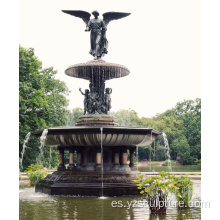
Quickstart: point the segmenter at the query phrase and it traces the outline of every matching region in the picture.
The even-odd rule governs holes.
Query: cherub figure
[[[89,106],[88,105],[90,97],[90,93],[88,89],[85,89],[85,93],[82,92],[81,88],[79,88],[79,90],[81,93],[81,94],[85,96],[84,101],[84,114],[85,116],[86,112],[89,112]]]
[[[110,88],[106,88],[105,91],[104,97],[104,101],[106,109],[106,115],[107,113],[111,108],[111,99],[110,94],[112,93],[112,89]]]
[[[95,114],[97,110],[98,102],[97,104],[98,94],[94,92],[95,93],[91,93],[88,105],[89,105],[89,114]]]

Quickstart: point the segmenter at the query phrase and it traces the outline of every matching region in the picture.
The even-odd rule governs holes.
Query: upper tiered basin
[[[76,64],[69,67],[65,70],[65,74],[73,77],[80,78],[88,80],[93,81],[92,79],[97,76],[98,76],[103,80],[110,80],[110,79],[123,77],[128,75],[130,72],[125,66],[118,64],[105,62],[105,61],[101,59],[99,60],[94,60],[84,63]]]

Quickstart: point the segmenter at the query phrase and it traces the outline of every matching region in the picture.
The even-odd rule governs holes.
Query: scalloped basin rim
[[[146,146],[152,143],[155,139],[157,135],[161,134],[161,133],[150,128],[136,127],[117,127],[119,126],[112,127],[108,126],[104,127],[84,126],[76,126],[72,127],[63,127],[49,128],[48,131],[46,140],[45,145],[49,146],[76,147],[95,147],[100,146],[101,142],[101,128],[103,128],[102,134],[103,134],[102,142],[103,146],[108,147],[127,147],[142,146]],[[42,133],[42,129],[41,131],[31,132],[36,135],[39,139]]]
[[[138,134],[142,135],[148,133],[148,134],[151,133],[156,136],[162,134],[162,132],[157,131],[151,128],[139,127],[131,127],[115,126],[113,127],[102,127],[103,129],[103,134],[108,134],[106,133],[115,134]],[[48,135],[51,134],[57,134],[55,135],[62,134],[66,134],[87,133],[91,134],[92,133],[98,133],[102,132],[100,130],[101,127],[93,126],[74,126],[72,127],[54,127],[48,128]],[[38,130],[30,133],[37,136],[41,136],[43,130]]]

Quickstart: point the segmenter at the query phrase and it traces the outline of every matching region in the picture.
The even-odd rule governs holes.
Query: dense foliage
[[[53,67],[42,69],[42,64],[39,60],[34,53],[34,49],[31,48],[27,49],[19,45],[19,153],[21,153],[25,135],[29,132],[38,130],[54,126],[60,126],[65,124],[67,111],[66,109],[68,102],[65,95],[68,95],[68,90],[65,83],[55,78],[56,72]],[[31,164],[36,163],[36,158],[39,154],[39,148],[38,150],[39,143],[35,137],[31,136],[26,149],[23,161],[23,167],[25,168]],[[58,164],[58,153],[56,149],[52,149],[52,154],[57,154],[55,157],[52,157],[51,166],[55,166]],[[49,149],[45,149],[47,156]],[[47,160],[43,162],[48,163]]]
[[[82,109],[78,107],[76,108],[74,108],[70,113],[70,110],[67,114],[67,120],[66,124],[69,126],[75,126],[77,119],[82,115],[83,115],[84,112],[83,109]]]
[[[138,174],[139,179],[137,180],[132,180],[137,184],[137,188],[141,190],[140,193],[146,197],[151,213],[161,213],[166,214],[166,212],[167,206],[166,208],[168,193],[169,191],[173,191],[174,186],[171,177],[168,172],[159,172],[159,175],[152,176],[148,176],[146,179],[142,179],[144,178],[144,174]],[[168,180],[165,180],[167,176]]]
[[[183,208],[190,207],[190,200],[192,199],[193,191],[193,183],[189,177],[187,176],[189,175],[180,176],[172,175],[173,185],[176,187],[172,189],[172,191],[175,195],[178,202],[179,202],[180,205],[182,201],[182,205],[180,206]]]
[[[176,160],[182,164],[194,164],[201,163],[201,99],[197,98],[196,100],[185,100],[182,102],[177,103],[175,107],[163,113],[151,118],[144,118],[146,117],[139,118],[137,113],[133,110],[121,110],[117,112],[110,113],[115,116],[121,125],[131,126],[150,127],[161,132],[166,133],[170,146],[170,152],[172,160]],[[156,141],[151,144],[151,146],[147,146],[139,149],[139,160],[149,159],[157,161],[165,160],[164,148],[164,144],[163,140],[162,135],[157,137]]]
[[[39,182],[42,179],[47,176],[48,172],[49,173],[46,168],[45,169],[42,165],[34,164],[30,164],[32,165],[28,166],[27,170],[24,171],[26,172],[29,179],[32,185],[34,185],[34,184]]]
[[[188,176],[188,175],[179,176],[173,175],[171,176],[169,172],[159,172],[159,175],[149,176],[146,178],[144,178],[144,174],[139,174],[137,175],[138,179],[136,180],[131,180],[137,184],[137,188],[140,190],[140,194],[144,195],[147,200],[151,213],[166,213],[168,193],[174,193],[178,203],[177,203],[179,208],[188,208],[190,207],[190,203],[193,193],[193,183]]]

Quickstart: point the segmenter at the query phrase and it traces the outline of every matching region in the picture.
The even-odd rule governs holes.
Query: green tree
[[[188,113],[193,113],[195,115],[201,115],[201,100],[202,99],[198,98],[193,101],[194,100],[185,100],[182,102],[178,102],[176,105],[174,110],[176,115],[180,115]]]
[[[182,156],[181,162],[185,164],[193,164],[193,161],[197,161],[201,159],[201,99],[198,98],[194,100],[186,100],[177,103],[175,107],[155,116],[151,118],[144,118],[146,117],[139,118],[137,113],[133,110],[122,110],[112,113],[117,119],[119,123],[124,126],[130,126],[149,127],[162,132],[166,133],[170,147],[171,159],[176,159],[178,154]],[[147,147],[139,148],[139,160],[148,159],[150,158],[150,151],[151,153],[151,159],[156,160],[161,160],[165,159],[164,155],[164,141],[162,135],[157,137],[154,147],[154,143]],[[181,149],[181,143],[184,146]],[[179,143],[176,143],[178,139]],[[186,152],[183,151],[185,148]]]
[[[77,119],[84,113],[82,108],[77,107],[77,108],[72,109],[72,111],[70,112],[68,112],[67,117],[67,125],[70,126],[75,126]]]
[[[177,138],[173,140],[171,145],[175,156],[177,156],[173,159],[177,159],[175,158],[180,157],[180,161],[183,165],[186,164],[191,164],[193,162],[190,153],[190,147],[185,136],[181,134],[177,137]]]
[[[33,47],[26,49],[19,45],[19,152],[21,152],[24,139],[25,135],[30,131],[32,131],[47,128],[53,126],[60,126],[66,123],[66,118],[67,108],[68,102],[66,96],[69,92],[64,82],[54,78],[57,72],[52,67],[44,69],[42,69],[42,64],[40,60],[35,56]],[[23,167],[25,168],[31,164],[36,163],[36,157],[39,152],[38,150],[39,142],[36,141],[36,138],[31,137],[28,143],[25,153],[23,161]]]
[[[161,114],[159,114],[152,118],[141,118],[142,125],[153,128],[159,131],[166,133],[168,140],[170,144],[171,158],[176,160],[176,150],[181,151],[181,148],[173,149],[176,143],[172,144],[177,138],[180,140],[179,135],[183,138],[181,143],[186,143],[186,141],[189,146],[190,154],[189,160],[183,163],[194,163],[192,162],[201,159],[201,99],[198,98],[194,100],[185,100],[182,102],[178,102],[175,107]],[[163,145],[163,140],[160,135],[156,140],[156,145]],[[184,144],[187,149],[187,155],[188,153],[188,147]],[[153,149],[153,144],[152,147]]]
[[[196,161],[197,159],[201,159],[201,115],[196,115],[191,112],[189,113],[187,113],[182,116],[182,119],[184,123],[184,133],[190,146],[190,154],[192,158],[192,161]]]
[[[198,98],[193,101],[194,100],[185,100],[182,102],[177,103],[176,107],[175,108],[175,114],[178,115],[179,119],[183,121],[183,132],[185,136],[190,147],[190,151],[191,161],[196,161],[201,159],[201,100],[202,99]]]
[[[150,156],[150,146],[145,146],[147,147],[138,147],[138,161],[141,161],[145,159],[149,160]]]
[[[59,164],[59,152],[56,147],[45,147],[44,150],[44,155],[43,166],[49,168],[49,169],[56,168]]]
[[[139,117],[138,116],[137,112],[133,111],[135,110],[120,110],[116,112],[110,112],[110,114],[114,116],[117,120],[120,125],[125,126],[139,126],[141,125],[141,121]]]
[[[163,145],[159,145],[157,146],[156,144],[155,149],[155,156],[154,160],[159,161],[165,160],[166,159],[165,154],[165,147]]]

